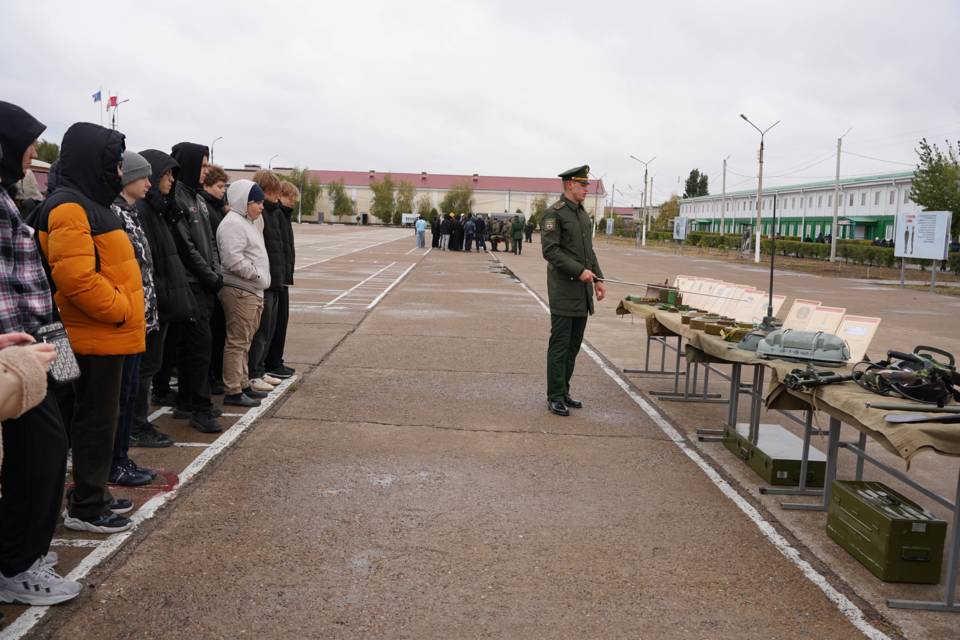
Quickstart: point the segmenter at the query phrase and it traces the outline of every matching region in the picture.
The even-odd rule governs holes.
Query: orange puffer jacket
[[[41,249],[48,263],[56,291],[54,298],[75,353],[86,355],[128,355],[144,352],[146,331],[141,273],[131,244],[118,217],[108,208],[110,194],[120,190],[108,172],[116,172],[116,164],[123,147],[122,134],[82,122],[70,128],[64,137],[61,158],[61,173],[63,182],[44,204],[37,225]]]

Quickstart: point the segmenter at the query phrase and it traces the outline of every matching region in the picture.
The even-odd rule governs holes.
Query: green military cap
[[[585,165],[570,169],[559,174],[559,177],[563,180],[574,180],[580,182],[589,182],[589,165]]]

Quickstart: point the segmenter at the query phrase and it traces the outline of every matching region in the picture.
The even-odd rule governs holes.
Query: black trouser
[[[63,494],[67,451],[67,438],[55,395],[49,392],[42,402],[19,417],[3,421],[2,427],[3,457],[0,479],[0,571],[9,578],[25,570],[47,552],[58,522]]]
[[[574,370],[576,358],[582,342],[587,321],[587,317],[570,317],[551,314],[551,332],[549,342],[547,358],[547,397],[551,400],[563,400],[565,396],[569,394],[569,384]]]
[[[276,290],[265,290],[263,300],[263,310],[261,316],[259,328],[253,338],[248,355],[248,374],[250,379],[261,378],[265,373],[265,362],[268,350],[276,327],[278,298]]]
[[[148,428],[150,424],[148,419],[150,402],[150,391],[152,379],[162,366],[165,340],[169,329],[169,324],[161,323],[159,329],[148,333],[146,337],[146,349],[140,361],[133,416],[134,422],[131,431],[135,432]]]
[[[69,496],[68,505],[69,515],[85,519],[92,519],[109,511],[112,497],[107,487],[113,454],[114,438],[117,424],[123,367],[126,356],[121,355],[111,356],[78,355],[77,359],[82,375],[76,383],[76,405],[71,430],[74,487]]]
[[[475,234],[466,234],[465,237],[464,247],[464,251],[469,252],[473,250],[475,242]]]
[[[213,297],[214,304],[211,317],[211,354],[209,370],[209,374],[211,382],[222,382],[223,358],[226,335],[226,329],[224,311],[218,297]]]
[[[209,376],[211,345],[212,340],[210,322],[214,304],[214,295],[196,285],[191,285],[197,304],[197,311],[194,319],[178,323],[181,332],[178,348],[177,366],[178,370],[178,391],[176,404],[179,409],[196,412],[209,410],[212,406],[210,398],[210,383]]]
[[[173,369],[177,366],[182,325],[187,321],[170,323],[168,327],[168,332],[164,339],[161,358],[161,365],[153,378],[152,390],[154,396],[164,396],[170,392],[170,381]]]
[[[117,425],[115,432],[113,449],[112,468],[122,467],[128,462],[129,441],[136,417],[136,404],[139,388],[139,378],[140,364],[144,354],[127,355],[123,363]]]
[[[486,249],[486,246],[483,234],[478,234],[476,238],[476,242],[478,253],[482,249],[485,253]]]
[[[265,361],[266,372],[278,370],[284,366],[283,354],[284,354],[287,329],[289,318],[289,286],[283,286],[277,293],[277,315],[273,337],[270,344]]]
[[[513,251],[516,255],[522,255],[522,248],[523,242],[522,238],[517,238],[512,242],[514,242]]]

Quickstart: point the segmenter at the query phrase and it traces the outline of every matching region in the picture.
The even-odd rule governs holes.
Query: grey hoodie
[[[248,195],[254,183],[249,180],[241,179],[232,183],[227,192],[227,197],[231,210],[219,225],[216,235],[221,261],[224,284],[263,296],[263,291],[270,286],[269,261],[262,234],[253,221],[246,217]]]

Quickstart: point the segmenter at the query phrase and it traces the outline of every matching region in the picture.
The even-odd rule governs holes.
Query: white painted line
[[[405,277],[417,264],[413,263],[405,270],[381,293],[366,307],[367,310],[371,309],[378,304],[381,299]]]
[[[148,416],[148,422],[152,422],[161,416],[168,413],[172,413],[172,407],[162,407]]]
[[[309,264],[298,267],[295,267],[295,271],[297,271],[330,261],[330,260],[352,254],[364,250],[399,240],[402,238],[392,238],[387,240],[386,240],[354,249],[343,253],[339,253]]]
[[[173,499],[183,487],[189,483],[207,464],[227,449],[254,423],[256,419],[284,394],[285,390],[299,378],[293,375],[275,388],[282,393],[273,394],[262,400],[260,406],[251,409],[239,420],[212,443],[179,474],[179,484],[170,491],[157,493],[140,507],[131,517],[133,526],[130,530],[104,537],[97,545],[66,577],[72,580],[81,580],[100,564],[112,556],[136,531],[140,524],[152,518],[160,508]],[[47,612],[49,606],[35,606],[29,608],[0,632],[0,640],[16,640],[21,638],[33,628]]]
[[[395,264],[395,262],[391,262],[391,263],[377,271],[362,281],[345,291],[325,305],[325,306],[329,306],[335,303],[342,298],[358,288],[381,273]]]
[[[743,512],[778,551],[800,569],[804,576],[820,589],[848,620],[870,640],[890,640],[889,636],[872,626],[858,607],[830,584],[828,580],[801,557],[800,553],[731,485],[710,465],[662,415],[658,410],[632,389],[627,381],[605,363],[601,357],[585,344],[582,349],[651,419],[684,454],[697,465],[719,490]],[[521,285],[549,314],[549,308],[537,294],[521,281]]]
[[[206,448],[210,446],[210,443],[186,442],[174,442],[173,446],[177,447],[192,448]]]
[[[414,248],[405,253],[405,255],[408,255],[421,248],[419,247],[414,247]]]
[[[51,541],[51,546],[60,547],[85,548],[97,548],[102,542],[102,540],[96,539],[58,539],[56,538]]]

